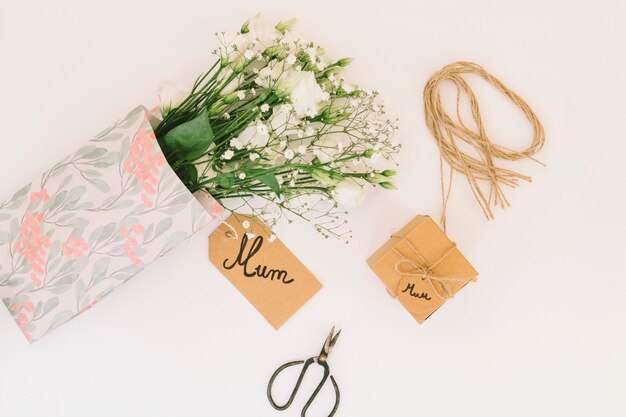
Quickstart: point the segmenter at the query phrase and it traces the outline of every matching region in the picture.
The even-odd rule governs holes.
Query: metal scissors
[[[333,408],[328,417],[332,417],[338,409],[340,398],[340,394],[338,386],[334,378],[331,374],[327,360],[329,354],[336,342],[341,330],[338,333],[334,334],[335,327],[333,326],[318,356],[311,357],[305,361],[303,360],[289,362],[279,367],[274,373],[270,379],[267,389],[267,396],[270,403],[276,410],[282,411],[290,407],[299,389],[300,385],[307,370],[311,364],[316,363],[322,367],[324,371],[323,377],[310,397],[304,406],[301,413],[301,417],[305,417],[306,412],[329,377],[333,386],[335,393],[335,403]],[[276,403],[272,396],[272,386],[277,376],[284,370],[292,366],[300,365],[304,364],[303,368],[299,376],[291,394],[287,402],[281,406]]]

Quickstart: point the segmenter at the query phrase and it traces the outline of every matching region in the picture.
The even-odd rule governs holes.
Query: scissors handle
[[[333,376],[330,376],[330,371],[328,365],[325,361],[317,361],[317,357],[313,357],[303,361],[295,361],[286,363],[277,369],[272,376],[268,384],[267,393],[268,399],[271,405],[277,410],[282,411],[288,408],[292,403],[300,387],[301,383],[308,368],[311,364],[316,363],[323,367],[324,371],[323,378],[317,386],[313,393],[304,406],[301,413],[301,417],[306,417],[306,412],[329,377],[334,388],[336,400],[332,410],[328,417],[332,417],[336,412],[338,408],[340,400],[340,393],[336,382]],[[284,370],[292,366],[303,364],[304,362],[304,366],[292,391],[287,402],[282,406],[277,404],[272,397],[272,390],[273,384],[277,376]]]

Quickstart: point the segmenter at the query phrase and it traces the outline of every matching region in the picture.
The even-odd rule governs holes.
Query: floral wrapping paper
[[[151,117],[144,107],[139,106],[110,128],[104,131],[15,193],[10,199],[0,204],[0,298],[29,342],[33,342],[97,303],[107,294],[139,272],[149,263],[168,252],[200,229],[210,224],[213,230],[218,226],[225,212],[214,199],[196,199],[181,182],[167,163],[159,147],[150,123]]]

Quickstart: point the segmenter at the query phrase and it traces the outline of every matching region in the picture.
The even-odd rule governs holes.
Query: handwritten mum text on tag
[[[278,239],[271,238],[269,230],[257,219],[247,216],[233,215],[209,236],[209,259],[222,274],[236,287],[276,330],[281,326],[323,286],[286,246]]]

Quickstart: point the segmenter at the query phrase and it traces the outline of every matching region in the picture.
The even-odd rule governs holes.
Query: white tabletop
[[[346,74],[355,82],[380,91],[390,114],[400,117],[399,141],[404,144],[396,193],[377,189],[350,217],[355,239],[348,245],[324,239],[305,223],[280,226],[280,237],[325,285],[323,289],[276,332],[207,260],[207,233],[202,233],[148,268],[97,306],[33,345],[28,345],[8,313],[0,310],[0,417],[142,416],[298,416],[306,396],[299,397],[291,410],[280,413],[270,408],[265,395],[266,382],[278,364],[316,354],[332,323],[344,330],[329,361],[343,393],[338,416],[439,416],[626,415],[622,392],[626,386],[625,280],[626,134],[624,98],[626,94],[625,7],[622,2],[523,1],[313,1],[72,1],[36,2],[3,0],[0,5],[0,196],[8,197],[20,186],[138,104],[153,105],[160,80],[190,81],[211,62],[215,31],[236,30],[244,19],[260,10],[271,19],[299,18],[298,31],[323,45],[331,56],[356,59]],[[528,101],[544,124],[548,141],[538,156],[547,168],[527,161],[514,167],[533,176],[533,183],[508,192],[512,208],[496,212],[496,221],[486,222],[461,176],[457,178],[449,211],[449,234],[480,272],[479,282],[471,284],[420,327],[389,295],[364,260],[415,214],[440,215],[438,150],[424,123],[420,92],[429,76],[441,66],[460,59],[478,62]],[[530,130],[520,114],[492,89],[476,82],[488,130],[500,143],[521,147],[529,143]],[[310,415],[326,415],[322,401]]]

